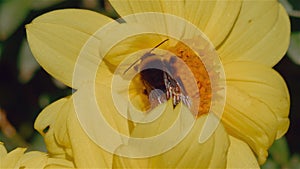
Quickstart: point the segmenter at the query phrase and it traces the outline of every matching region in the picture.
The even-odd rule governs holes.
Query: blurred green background
[[[0,0],[0,130],[0,141],[4,142],[6,147],[9,151],[18,146],[27,146],[29,150],[37,150],[46,151],[42,138],[33,128],[34,121],[40,111],[48,104],[58,99],[71,94],[72,90],[54,79],[41,68],[34,59],[30,51],[26,38],[25,25],[29,23],[36,17],[42,14],[56,9],[71,8],[80,8],[93,10],[117,19],[117,15],[106,0]],[[290,47],[287,55],[274,67],[285,79],[289,88],[291,99],[290,119],[291,121],[290,128],[285,137],[275,142],[269,151],[270,155],[267,161],[262,167],[266,169],[287,168],[291,168],[300,169],[300,70],[300,0],[280,0],[287,10],[290,16],[292,30]]]

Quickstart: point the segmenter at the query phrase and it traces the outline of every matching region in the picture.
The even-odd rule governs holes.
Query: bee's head
[[[164,43],[170,39],[166,39],[160,43],[153,48],[148,52],[146,53],[140,58],[131,64],[123,73],[123,75],[126,74],[127,71],[134,66],[135,70],[139,69],[137,68],[139,67],[133,65],[137,64],[140,59],[143,63],[144,60],[149,60],[146,58],[151,58],[152,60],[153,56],[155,60],[156,56],[155,58],[156,55],[153,53],[152,53],[153,51]]]
[[[135,67],[135,69],[139,71],[147,69],[157,69],[164,70],[164,65],[162,61],[162,56],[151,53],[152,54],[146,54],[143,56],[141,61],[140,64]]]

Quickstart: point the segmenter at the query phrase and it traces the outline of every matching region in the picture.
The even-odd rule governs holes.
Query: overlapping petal
[[[23,155],[26,149],[27,148],[17,148],[12,151],[8,153],[6,153],[2,150],[3,153],[1,154],[0,167],[3,168],[14,168],[19,166],[17,164]],[[3,144],[2,142],[0,146],[5,149],[5,146],[4,148]]]
[[[229,134],[241,139],[248,143],[257,155],[261,164],[264,162],[267,155],[267,150],[276,138],[280,137],[287,131],[289,124],[288,114],[289,112],[289,94],[285,82],[277,72],[272,69],[254,62],[232,62],[232,63],[224,65],[227,81],[227,93],[225,109],[222,119]]]
[[[30,151],[32,152],[25,153],[20,159],[18,163],[20,169],[21,168],[41,168],[45,167],[48,161],[49,155],[43,152],[34,151]]]
[[[0,143],[1,154],[0,155],[0,168],[48,168],[46,167],[58,164],[54,161],[60,161],[60,167],[66,168],[67,167],[73,167],[73,163],[65,159],[55,159],[49,158],[49,154],[45,153],[46,152],[33,151],[26,153],[25,152],[26,148],[17,148],[12,151],[8,153],[7,152],[3,144],[4,143]]]
[[[81,49],[85,43],[95,31],[105,24],[111,21],[112,19],[98,13],[86,10],[70,9],[65,10],[60,10],[48,13],[37,18],[30,24],[26,26],[27,36],[31,50],[34,55],[41,66],[54,77],[69,86],[75,88],[79,86],[72,86],[72,78],[74,66]],[[83,66],[82,69],[86,69]]]
[[[50,169],[65,168],[75,168],[74,164],[73,162],[66,159],[58,158],[48,158],[47,163],[44,168],[45,169]]]
[[[217,49],[220,56],[224,63],[240,60],[238,61],[252,61],[261,63],[271,67],[275,65],[284,55],[288,47],[289,41],[290,28],[289,19],[287,14],[283,7],[276,1],[245,1],[242,6],[239,16],[232,30],[223,44]]]
[[[253,152],[249,146],[244,142],[238,139],[231,136],[230,137],[230,146],[228,152],[227,159],[227,163],[226,168],[230,169],[243,168],[252,169],[256,168],[258,169],[260,168],[256,158]]]
[[[201,130],[206,119],[206,115],[202,117],[197,119],[194,127],[184,140],[171,150],[165,154],[162,155],[160,159],[168,163],[167,166],[173,167],[184,168],[225,168],[226,164],[226,160],[227,152],[229,144],[228,136],[222,124],[220,124],[211,137],[205,142],[201,144],[198,141],[200,130]]]
[[[193,123],[187,123],[189,118],[193,119],[191,112],[187,108],[180,105],[173,110],[171,102],[168,103],[163,115],[151,123],[143,124],[137,124],[134,129],[131,136],[141,138],[147,139],[152,136],[164,137],[160,134],[165,134],[170,132],[170,135],[161,141],[151,141],[152,147],[145,143],[139,144],[135,141],[129,141],[128,145],[124,145],[124,147],[120,147],[119,151],[129,152],[133,154],[147,153],[156,149],[163,149],[168,147],[175,140],[182,137],[182,133],[186,134],[180,142],[164,153],[148,158],[143,158],[139,159],[133,158],[126,158],[115,155],[114,159],[114,165],[117,167],[130,167],[134,166],[138,168],[145,168],[149,167],[158,168],[224,168],[226,165],[226,153],[229,146],[229,141],[227,133],[221,124],[219,126],[211,137],[206,142],[202,143],[198,142],[201,130],[206,120],[206,116],[202,116]],[[191,125],[192,125],[189,131],[184,130]],[[155,109],[152,111],[156,111],[160,109]]]
[[[170,14],[175,15],[182,18],[187,20],[195,25],[208,36],[215,46],[217,46],[223,41],[230,31],[240,11],[241,1],[225,1],[221,0],[215,1],[208,1],[204,0],[196,1],[186,1],[182,0],[176,1],[165,1],[161,0],[149,1],[134,1],[110,0],[112,5],[121,16],[144,12],[157,12]],[[163,24],[157,24],[159,23],[167,22],[160,18],[160,19],[146,18],[148,24],[154,26]],[[182,33],[189,30],[185,30],[185,25],[176,24],[173,23],[171,28],[170,28]],[[144,20],[137,20],[138,21],[146,21]]]
[[[241,8],[242,1],[239,0],[235,1],[229,1],[219,0],[213,1],[201,0],[199,1],[187,0],[184,7],[185,11],[185,15],[184,18],[197,26],[201,30],[202,30],[214,45],[216,47],[220,45],[225,39],[228,35],[233,27],[238,16]]]
[[[71,147],[70,145],[64,144],[65,145],[59,144],[63,141],[57,139],[57,136],[60,135],[59,132],[62,131],[62,134],[67,136],[66,130],[66,126],[65,122],[61,123],[57,123],[57,121],[62,121],[58,119],[66,119],[67,114],[64,112],[60,112],[63,105],[67,102],[68,98],[64,98],[55,102],[48,106],[40,113],[35,122],[34,127],[44,138],[45,143],[48,151],[53,157],[64,158],[68,156],[72,156]]]
[[[57,101],[47,107],[43,111],[38,117],[35,124],[35,128],[44,136],[47,149],[53,158],[52,160],[64,163],[63,160],[69,160],[73,162],[75,166],[80,168],[89,166],[90,167],[98,167],[100,166],[106,168],[110,166],[111,164],[112,155],[107,152],[103,150],[91,140],[81,127],[76,115],[74,108],[73,101],[72,97],[70,98],[64,98]],[[55,163],[52,165],[60,165]]]
[[[111,167],[112,163],[112,154],[109,153],[100,148],[99,145],[95,144],[89,137],[85,131],[84,131],[79,122],[74,107],[73,99],[69,99],[62,109],[63,112],[69,112],[69,114],[68,118],[64,119],[64,122],[66,122],[67,128],[67,132],[69,136],[70,144],[71,145],[75,164],[77,168],[107,168]]]
[[[159,15],[153,17],[153,15],[144,15],[141,13],[149,12],[153,12],[169,14],[173,14],[177,16],[183,16],[184,12],[184,8],[182,8],[185,2],[181,0],[177,1],[163,1],[159,0],[149,1],[124,1],[114,0],[110,2],[116,10],[120,14],[125,17],[125,21],[130,23],[137,22],[152,28],[153,31],[159,32],[163,32],[167,34],[173,34],[182,35],[185,31],[185,24],[181,22],[173,22],[168,20],[165,16]],[[133,14],[133,17],[127,18],[125,16]],[[169,23],[172,22],[172,24]]]

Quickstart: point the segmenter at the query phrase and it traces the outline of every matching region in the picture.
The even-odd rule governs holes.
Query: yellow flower
[[[48,156],[48,154],[41,152],[36,151],[32,151],[27,153],[23,153],[26,151],[26,148],[17,148],[14,150],[8,153],[4,146],[2,142],[0,142],[0,168],[53,168],[57,167],[62,168],[70,168],[74,167],[72,162],[65,159],[52,158]]]
[[[266,159],[268,149],[274,141],[284,135],[289,125],[289,94],[284,80],[272,67],[282,58],[288,47],[290,29],[288,17],[282,6],[276,1],[122,1],[116,1],[110,3],[124,19],[116,21],[97,13],[85,10],[69,9],[54,11],[38,17],[30,24],[26,26],[28,39],[32,52],[43,68],[56,78],[77,91],[72,96],[58,100],[44,109],[36,120],[35,127],[44,137],[49,154],[54,158],[70,160],[79,168],[105,167],[130,168],[258,168]],[[175,103],[171,99],[161,104],[155,103],[165,95],[151,97],[151,90],[146,90],[148,81],[137,71],[150,65],[145,61],[162,57],[166,57],[167,65],[174,69],[181,84],[177,81],[176,85],[181,87],[181,99],[188,103]],[[173,55],[177,56],[173,66],[171,61]],[[158,48],[152,48],[165,40]],[[146,58],[146,54],[155,56]],[[132,65],[138,59],[139,63]]]

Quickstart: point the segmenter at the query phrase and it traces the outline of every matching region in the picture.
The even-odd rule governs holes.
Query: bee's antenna
[[[165,39],[165,40],[161,42],[150,50],[150,51],[145,54],[144,56],[149,56],[153,50],[154,50],[160,46],[164,43],[170,39]],[[138,59],[131,64],[123,73],[123,75],[126,74],[127,71],[134,66],[137,62],[143,58],[144,57],[142,57]]]
[[[157,48],[170,39],[165,39],[165,40],[161,42],[157,45],[154,47],[148,52],[146,53],[150,53]]]
[[[128,70],[134,66],[132,65],[134,65],[142,58],[140,58],[138,59],[129,66],[123,73],[124,76]]]

